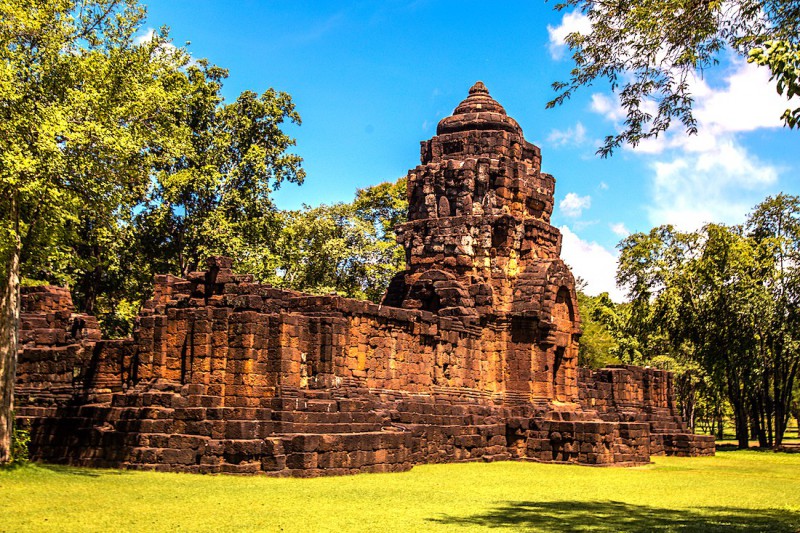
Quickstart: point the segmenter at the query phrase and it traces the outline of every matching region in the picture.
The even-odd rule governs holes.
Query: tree
[[[761,66],[767,66],[771,72],[770,80],[776,82],[776,91],[781,95],[785,95],[789,99],[800,94],[800,46],[796,43],[778,40],[765,41],[762,46],[754,47],[749,53],[748,61]],[[793,109],[787,108],[782,117],[786,125],[791,128],[800,127],[800,107]]]
[[[393,227],[405,219],[407,208],[405,177],[396,182],[381,184],[357,191],[355,200],[348,204],[337,204],[280,213],[283,220],[275,250],[278,262],[276,271],[267,270],[262,279],[278,286],[320,294],[332,293],[379,302],[393,276],[405,266],[404,248],[396,243]]]
[[[792,97],[800,85],[799,55],[800,31],[800,5],[780,0],[735,0],[727,2],[704,0],[651,0],[632,2],[621,0],[602,2],[595,0],[563,0],[555,9],[575,8],[588,18],[592,28],[587,34],[571,33],[566,39],[575,63],[568,81],[553,83],[557,96],[547,104],[548,108],[563,104],[580,88],[604,79],[608,81],[613,91],[619,91],[620,104],[626,112],[623,131],[606,137],[598,153],[604,157],[623,144],[635,146],[643,139],[655,137],[669,128],[673,120],[678,120],[689,135],[697,132],[697,122],[693,113],[692,78],[718,63],[720,55],[729,48],[742,56],[769,68],[779,93]],[[785,112],[783,117],[788,127],[798,126],[799,108]]]
[[[597,296],[589,296],[578,288],[578,306],[580,310],[582,334],[578,351],[578,365],[593,368],[601,368],[605,366],[623,363],[623,356],[621,346],[626,346],[620,314],[624,312],[618,305],[611,301],[606,291]]]
[[[751,430],[763,447],[780,445],[790,416],[792,395],[797,371],[800,366],[798,308],[800,298],[800,198],[779,195],[765,200],[751,214],[745,227],[710,224],[696,232],[681,233],[668,226],[653,229],[649,234],[633,234],[622,242],[618,282],[628,288],[634,310],[633,321],[642,325],[637,331],[658,331],[668,343],[667,353],[685,366],[689,363],[698,365],[703,393],[712,403],[713,418],[719,420],[724,406],[716,399],[723,390],[732,408],[740,447],[747,447]]]
[[[262,254],[270,249],[269,243],[277,238],[278,217],[270,195],[286,181],[301,184],[305,176],[299,156],[285,152],[296,142],[279,128],[285,120],[300,124],[300,118],[288,94],[270,89],[260,95],[246,90],[233,103],[225,104],[221,94],[222,84],[228,72],[201,59],[188,68],[183,91],[186,97],[174,120],[191,131],[191,144],[186,152],[164,161],[157,170],[153,187],[143,209],[134,219],[145,264],[157,265],[153,273],[174,273],[184,276],[196,269],[205,257],[219,254],[232,256],[238,265],[256,266],[266,261]]]
[[[152,179],[137,195],[128,198],[112,212],[83,211],[74,219],[65,222],[46,257],[22,258],[23,275],[31,278],[70,285],[77,309],[98,316],[105,337],[121,337],[129,335],[142,302],[150,297],[155,274],[187,275],[208,255],[230,255],[239,270],[255,272],[259,268],[275,268],[272,244],[278,240],[280,218],[269,194],[284,181],[301,182],[304,176],[298,157],[284,151],[295,142],[278,128],[284,118],[300,122],[288,95],[270,90],[260,96],[248,91],[226,105],[220,93],[228,72],[199,58],[186,66],[170,81],[176,102],[163,113],[185,136],[180,150],[153,150],[150,156]]]
[[[793,417],[795,418],[797,427],[798,438],[800,438],[800,380],[796,380],[795,382],[792,402],[790,408]]]
[[[22,258],[37,256],[41,265],[60,253],[53,237],[78,218],[80,212],[95,212],[102,218],[146,190],[153,153],[170,151],[184,139],[180,128],[175,127],[169,112],[177,101],[171,84],[182,76],[178,69],[186,65],[188,57],[181,49],[168,46],[166,32],[157,32],[150,41],[137,44],[133,38],[144,17],[144,9],[133,0],[7,0],[0,5],[0,153],[0,256],[1,261],[0,294],[0,462],[9,461],[16,357],[20,310],[20,280]]]
[[[619,364],[621,361],[612,355],[618,346],[614,336],[607,325],[598,319],[599,309],[604,304],[604,299],[609,297],[607,292],[597,296],[588,296],[580,288],[577,292],[581,321],[582,333],[579,344],[578,365],[593,368],[601,368],[610,364]]]
[[[70,276],[69,284],[76,308],[83,312],[97,316],[104,337],[113,338],[125,337],[131,333],[133,318],[139,309],[139,301],[132,290],[142,270],[136,270],[137,276],[126,261],[136,250],[130,245],[136,241],[129,221],[142,198],[132,198],[112,213],[82,212],[73,227],[73,234],[67,242],[71,253],[67,271]]]
[[[767,320],[761,323],[764,328],[759,332],[762,373],[761,388],[754,394],[755,421],[767,430],[760,432],[761,445],[773,445],[780,445],[790,417],[794,385],[800,365],[800,198],[782,194],[767,199],[757,206],[748,219],[747,226],[750,236],[759,246],[762,270],[759,274],[768,297]]]

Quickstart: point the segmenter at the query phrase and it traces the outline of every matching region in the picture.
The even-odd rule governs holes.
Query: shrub
[[[29,454],[30,432],[25,429],[19,428],[14,420],[12,427],[11,460],[11,464],[23,464],[29,461]]]

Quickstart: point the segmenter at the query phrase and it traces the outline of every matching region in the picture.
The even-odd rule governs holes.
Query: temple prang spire
[[[407,269],[393,279],[382,305],[333,295],[311,295],[254,282],[253,276],[234,272],[232,258],[211,257],[206,271],[156,276],[153,297],[144,303],[130,339],[101,340],[97,319],[74,311],[69,290],[56,287],[23,287],[16,388],[18,395],[16,424],[30,431],[30,458],[78,465],[195,472],[310,476],[407,470],[417,463],[513,459],[604,465],[647,464],[651,454],[713,455],[714,437],[689,434],[676,408],[671,374],[662,370],[623,366],[594,371],[576,368],[580,327],[573,275],[560,258],[561,235],[550,223],[555,179],[541,172],[540,149],[525,140],[520,126],[491,95],[483,83],[477,82],[450,116],[440,120],[435,137],[422,143],[422,163],[408,173],[409,220],[396,229],[407,255]]]
[[[541,149],[524,139],[522,128],[490,94],[483,82],[477,81],[451,115],[440,120],[435,137],[422,143],[421,164],[408,173],[409,221],[397,227],[398,240],[406,248],[407,270],[398,275],[391,285],[384,303],[411,309],[420,309],[482,322],[490,321],[509,330],[509,336],[528,339],[528,347],[509,354],[517,371],[509,373],[508,382],[528,396],[574,401],[576,390],[575,374],[580,327],[573,275],[560,258],[561,234],[550,222],[554,201],[555,178],[541,171]],[[546,379],[531,379],[538,374],[551,376]]]

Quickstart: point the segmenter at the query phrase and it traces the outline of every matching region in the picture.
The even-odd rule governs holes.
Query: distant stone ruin
[[[25,290],[16,392],[18,421],[32,431],[31,454],[36,460],[77,465],[210,473],[237,473],[306,476],[409,470],[414,464],[467,461],[526,460],[603,465],[647,464],[651,455],[713,455],[714,438],[690,434],[675,408],[671,374],[663,371],[627,366],[592,371],[576,367],[580,326],[573,276],[560,258],[561,234],[548,222],[553,209],[555,178],[541,172],[540,149],[524,140],[521,129],[478,81],[452,115],[439,122],[436,137],[422,143],[421,164],[408,173],[409,217],[397,230],[407,255],[407,269],[394,278],[381,305],[335,296],[314,296],[254,283],[251,276],[231,273],[231,259],[211,257],[206,270],[183,277],[157,276],[154,295],[141,312],[132,339],[101,341],[95,317],[75,313],[67,288],[35,287]]]

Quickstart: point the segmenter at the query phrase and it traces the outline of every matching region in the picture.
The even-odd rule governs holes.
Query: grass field
[[[259,477],[206,476],[84,469],[37,465],[0,470],[0,531],[292,531],[303,532],[328,531],[471,531],[488,528],[494,531],[751,531],[790,532],[800,530],[800,454],[737,451],[720,453],[714,458],[655,458],[652,465],[635,468],[602,468],[510,462],[418,466],[408,473],[309,479],[274,479]]]

